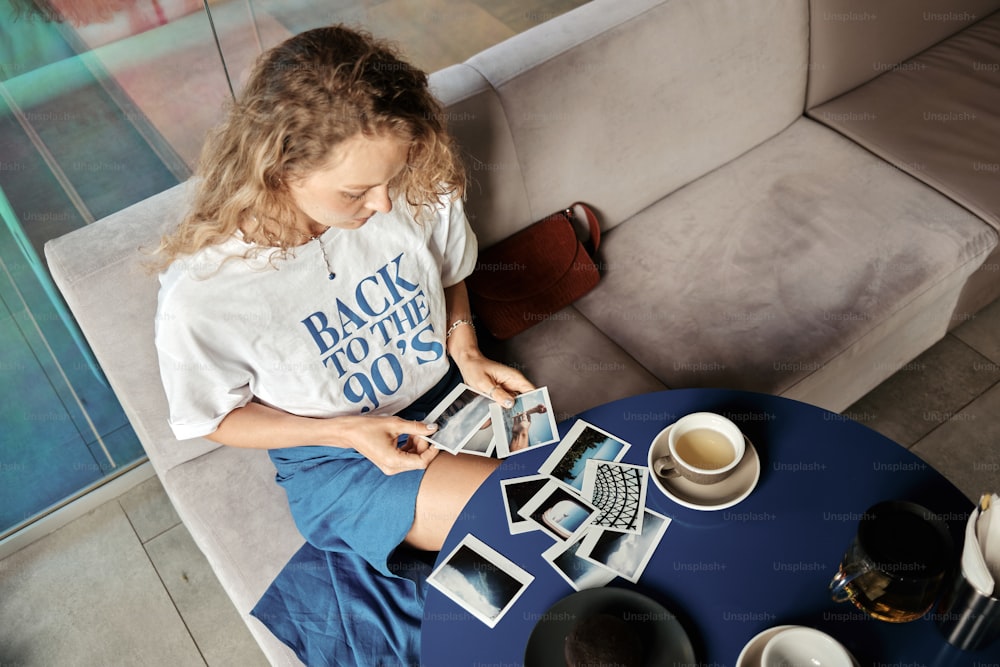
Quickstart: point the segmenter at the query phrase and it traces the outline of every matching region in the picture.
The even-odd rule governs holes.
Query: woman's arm
[[[389,416],[358,415],[323,419],[298,416],[258,403],[251,403],[230,412],[207,438],[218,443],[237,447],[267,449],[312,445],[354,448],[387,474],[426,467],[439,451],[420,437],[410,437],[406,446],[397,447],[398,438],[403,435],[426,436],[436,431],[436,426]],[[458,325],[446,341],[447,351],[457,364],[465,382],[479,391],[490,393],[494,400],[509,406],[516,395],[534,389],[533,385],[514,369],[484,357],[479,349],[474,330],[471,326]],[[471,320],[471,311],[464,283],[460,283],[445,290],[449,328],[457,320]]]
[[[309,445],[316,445],[353,448],[370,460],[386,474],[393,474],[407,470],[426,468],[439,451],[421,438],[410,438],[408,447],[397,448],[397,441],[400,435],[423,436],[433,434],[437,425],[427,425],[393,416],[347,416],[324,419],[297,416],[257,403],[250,403],[243,407],[235,409],[226,416],[215,431],[205,437],[212,441],[231,446],[248,448],[269,449]]]
[[[535,388],[519,371],[485,357],[480,351],[473,326],[460,325],[452,329],[453,323],[461,321],[471,321],[472,316],[466,287],[464,281],[445,289],[445,294],[448,329],[452,331],[446,342],[447,351],[458,366],[465,383],[477,390],[488,394],[496,401],[506,407],[512,407],[514,396],[530,391]]]

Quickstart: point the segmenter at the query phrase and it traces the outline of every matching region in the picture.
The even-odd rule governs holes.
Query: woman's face
[[[388,185],[406,166],[409,144],[399,138],[388,135],[367,136],[358,134],[342,142],[333,150],[323,166],[300,179],[289,181],[289,191],[299,213],[299,230],[313,236],[331,227],[346,229],[358,229],[376,212],[388,213],[392,207]]]

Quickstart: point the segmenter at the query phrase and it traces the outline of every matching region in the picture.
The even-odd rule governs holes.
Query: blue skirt
[[[423,477],[423,470],[386,475],[354,449],[307,446],[268,451],[277,470],[276,481],[285,489],[293,518],[307,542],[275,578],[252,612],[307,665],[414,665],[419,663],[419,637],[429,560],[401,545],[413,524],[417,492]],[[423,420],[462,379],[454,363],[443,379],[397,416],[416,421]]]

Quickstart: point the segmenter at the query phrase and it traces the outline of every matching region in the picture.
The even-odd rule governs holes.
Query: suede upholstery
[[[136,431],[155,470],[161,476],[172,468],[219,446],[211,441],[200,439],[181,444],[174,440],[167,422],[166,401],[159,374],[153,337],[159,284],[152,266],[153,254],[163,233],[179,221],[192,190],[189,184],[182,184],[114,214],[73,234],[51,241],[46,247],[46,256],[52,273],[132,425]]]
[[[859,378],[885,379],[857,363],[850,374],[829,365],[930,287],[955,278],[959,287],[995,245],[996,237],[981,221],[945,197],[892,168],[848,140],[807,119],[801,119],[769,141],[653,205],[605,236],[601,260],[609,267],[601,285],[577,302],[576,308],[669,387],[720,386],[784,394],[809,375],[828,376],[819,381],[828,394],[831,385],[840,387],[840,398],[796,394],[798,398],[841,410],[862,394]],[[910,345],[895,350],[903,364],[945,334],[950,308],[928,317]]]
[[[548,386],[560,420],[608,400],[669,387],[733,387],[780,394],[840,411],[908,362],[1000,290],[997,223],[996,174],[969,171],[968,161],[997,164],[996,71],[968,66],[968,58],[999,59],[980,38],[995,42],[997,19],[928,21],[929,1],[882,0],[877,21],[846,20],[872,6],[859,0],[596,0],[431,76],[472,177],[466,210],[484,248],[577,199],[588,202],[603,219],[602,280],[593,293],[503,344],[481,336],[484,350],[521,368],[536,384]],[[170,433],[152,340],[158,280],[142,266],[161,233],[179,220],[192,192],[184,184],[45,245],[51,271],[133,424],[172,502],[273,665],[297,664],[291,653],[246,613],[301,542],[266,454],[217,446],[206,440],[177,442]],[[979,123],[930,124],[904,118],[908,110],[925,108],[945,93],[953,113],[978,113]],[[978,17],[1000,5],[1000,0],[962,0],[960,9]],[[878,123],[854,123],[851,115],[874,109]],[[927,61],[928,68],[892,66]]]
[[[815,107],[871,80],[887,71],[893,71],[900,63],[969,26],[1000,8],[1000,0],[871,0],[810,0],[810,73],[806,107]]]
[[[597,207],[604,229],[609,229],[676,189],[732,159],[783,129],[801,114],[804,98],[808,42],[807,5],[796,0],[758,0],[750,13],[740,0],[675,0],[660,3],[646,0],[616,4],[612,12],[606,3],[591,3],[574,12],[581,29],[569,29],[565,22],[551,21],[487,50],[467,61],[495,86],[516,144],[532,219],[538,219],[584,196]]]
[[[998,12],[965,30],[960,34],[902,63],[870,83],[809,110],[809,115],[820,120],[900,169],[958,201],[1000,230],[1000,85],[1000,16]]]
[[[827,124],[901,170],[939,190],[1000,230],[1000,41],[1000,12],[993,14],[953,36],[886,71],[871,82],[808,110],[809,116]],[[1000,283],[997,279],[1000,252],[983,261],[981,270],[970,278],[957,309],[962,313],[973,313],[1000,296]]]

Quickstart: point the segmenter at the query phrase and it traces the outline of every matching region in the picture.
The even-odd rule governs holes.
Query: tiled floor
[[[845,413],[907,447],[944,475],[971,499],[978,499],[983,492],[1000,492],[1000,301],[997,301],[954,330],[931,349],[898,371],[880,386],[849,408]]]
[[[264,665],[264,659],[154,478],[0,563],[0,665],[34,666],[91,665]],[[999,301],[950,334],[843,413],[909,447],[945,475],[972,499],[982,492],[1000,490],[1000,322]]]
[[[155,478],[0,562],[0,664],[21,666],[132,665],[264,665],[268,664],[179,520]]]

